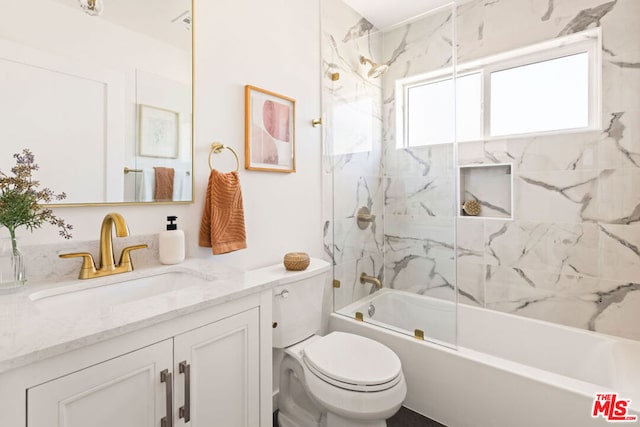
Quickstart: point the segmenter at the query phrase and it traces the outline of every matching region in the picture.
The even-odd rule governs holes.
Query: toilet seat
[[[353,384],[339,381],[318,371],[313,367],[307,363],[305,363],[305,367],[313,374],[320,379],[334,386],[344,389],[348,391],[365,392],[383,391],[393,387],[400,382],[401,379],[400,374],[390,382],[379,384]]]
[[[373,340],[361,336],[340,332],[333,332],[305,346],[303,352],[303,362],[310,372],[322,380],[332,385],[346,390],[360,392],[373,392],[387,390],[397,385],[402,379],[401,363],[396,354],[387,347]]]
[[[398,384],[385,390],[369,393],[347,390],[330,384],[314,374],[303,363],[306,387],[314,402],[326,411],[354,420],[385,420],[397,412],[406,396],[407,388],[404,375],[400,375]]]

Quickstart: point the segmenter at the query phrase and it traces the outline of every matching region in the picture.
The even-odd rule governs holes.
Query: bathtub
[[[627,415],[638,417],[638,421],[623,424],[640,426],[640,342],[615,337],[465,305],[456,305],[450,302],[385,288],[332,314],[329,329],[354,333],[372,338],[392,348],[401,359],[408,387],[405,406],[450,427],[575,427],[611,425],[602,415],[592,417],[595,395],[617,393],[618,400],[631,400]],[[414,319],[422,319],[427,340],[430,332],[438,337],[438,343],[422,341],[398,332],[408,331],[413,335]],[[354,320],[356,311],[364,314],[365,322]],[[373,303],[375,314],[369,318],[368,311]],[[440,314],[449,324],[440,319],[434,321],[435,313]],[[457,332],[457,346],[450,348],[454,337]],[[399,317],[389,310],[402,310]]]

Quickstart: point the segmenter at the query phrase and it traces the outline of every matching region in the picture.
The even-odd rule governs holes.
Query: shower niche
[[[469,165],[459,167],[459,181],[460,185],[459,204],[459,215],[467,217],[513,219],[513,166],[509,163]]]

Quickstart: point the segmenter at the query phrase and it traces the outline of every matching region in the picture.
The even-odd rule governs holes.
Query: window
[[[491,93],[490,136],[496,136],[584,128],[589,127],[589,75],[588,52],[530,64],[491,73],[490,80]]]
[[[458,76],[456,82],[457,86],[455,89],[453,78],[443,79],[426,83],[421,83],[407,87],[407,146],[414,146],[429,145],[441,143],[451,143],[457,135],[459,141],[480,140],[482,119],[481,112],[481,73],[474,73],[464,76]],[[455,104],[452,99],[457,99]]]
[[[397,112],[398,132],[397,148],[480,140],[487,140],[508,136],[596,129],[600,128],[600,29],[593,29],[540,44],[527,47],[458,66],[457,75],[454,80],[451,69],[405,79],[396,83],[397,105],[402,106]]]

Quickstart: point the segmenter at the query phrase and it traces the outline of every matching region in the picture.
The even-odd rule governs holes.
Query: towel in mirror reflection
[[[167,196],[160,199],[156,199],[156,168],[151,167],[149,168],[143,168],[141,173],[136,174],[136,202],[143,202],[166,201],[187,201],[191,200],[192,185],[191,178],[188,170],[168,168],[161,168],[173,170],[172,190],[167,194],[172,194],[171,199]]]

